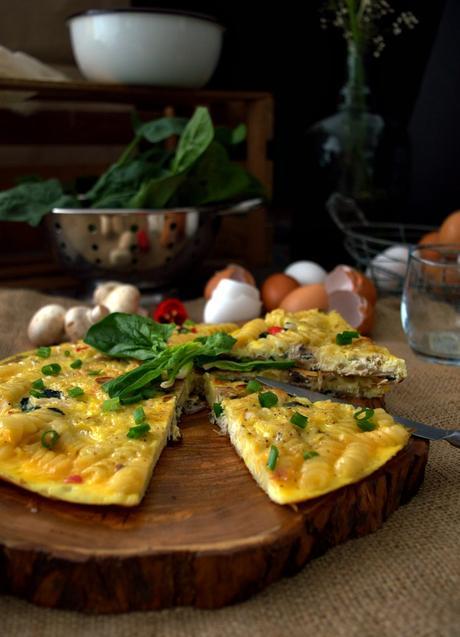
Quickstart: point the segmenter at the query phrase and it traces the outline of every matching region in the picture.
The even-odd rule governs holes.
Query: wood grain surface
[[[134,509],[81,506],[41,498],[6,483],[0,483],[0,592],[17,595],[40,605],[101,613],[123,612],[189,605],[205,608],[217,608],[249,597],[283,576],[295,573],[311,559],[341,542],[370,533],[379,528],[390,514],[414,495],[422,482],[428,454],[428,442],[412,437],[407,447],[380,469],[364,480],[296,507],[272,504],[254,481],[226,437],[218,434],[208,420],[206,411],[182,419],[183,440],[167,447],[156,466],[150,487],[142,504]]]

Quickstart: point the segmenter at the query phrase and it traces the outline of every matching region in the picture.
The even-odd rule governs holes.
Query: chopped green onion
[[[141,393],[137,393],[132,395],[125,398],[121,398],[120,401],[122,405],[128,405],[136,403],[142,400],[144,398],[143,397]]]
[[[356,413],[355,411],[354,416],[355,420],[359,421],[368,420],[374,416],[374,410],[370,408],[360,408]]]
[[[115,411],[119,409],[121,405],[120,404],[120,397],[116,397],[111,399],[106,399],[103,403],[102,408],[104,412]]]
[[[268,392],[263,392],[258,395],[260,405],[263,407],[271,408],[272,407],[278,403],[278,396],[274,393],[270,391],[266,391]]]
[[[29,393],[30,393],[30,395],[36,398],[42,398],[44,397],[44,393],[41,391],[35,389],[31,389]]]
[[[99,376],[102,372],[104,370],[88,370],[87,373],[88,376]]]
[[[55,363],[47,365],[41,368],[42,373],[47,376],[56,376],[60,373],[62,368],[59,364]]]
[[[127,433],[127,437],[133,439],[137,439],[143,436],[150,431],[150,425],[146,423],[145,423],[130,428]]]
[[[291,416],[290,422],[296,426],[303,429],[307,426],[308,422],[308,417],[303,415],[299,412],[295,412],[292,417]]]
[[[370,422],[370,420],[375,414],[374,410],[370,408],[362,408],[354,413],[354,418],[357,422],[357,426],[363,431],[373,431],[376,427],[374,423]]]
[[[259,392],[262,388],[262,385],[256,380],[251,380],[247,383],[246,387],[246,391],[248,394],[253,393]]]
[[[43,379],[38,379],[32,383],[32,388],[42,390],[46,389],[44,384]]]
[[[306,460],[319,456],[319,453],[315,451],[311,450],[312,451],[308,451],[304,452],[303,456],[304,460]]]
[[[345,331],[336,335],[336,344],[341,345],[346,345],[351,344],[353,339],[356,338],[360,338],[360,336],[359,332],[355,331]]]
[[[66,357],[70,357],[71,355],[71,354],[70,350],[66,350],[65,349],[64,354]]]
[[[50,429],[42,433],[41,440],[41,445],[45,448],[49,449],[53,449],[57,442],[60,436],[59,433],[54,430]]]
[[[376,425],[368,420],[359,420],[361,421],[357,421],[357,426],[363,431],[373,431],[376,427]]]
[[[84,394],[84,390],[80,387],[78,386],[77,386],[70,388],[68,391],[68,395],[73,398],[75,398],[83,395]]]
[[[222,414],[224,410],[221,404],[222,403],[215,402],[217,403],[214,403],[212,408],[214,413],[216,417],[220,417]]]
[[[51,347],[47,347],[43,346],[41,347],[39,347],[36,351],[36,355],[42,358],[48,358],[51,354]]]
[[[196,325],[196,322],[190,319],[186,319],[183,323],[182,325],[186,327],[192,327]]]
[[[141,407],[138,407],[134,410],[133,415],[134,422],[138,425],[142,424],[145,420],[146,416],[143,407],[139,406]]]
[[[81,359],[75,359],[70,365],[71,368],[74,369],[78,369],[82,366],[82,362]]]
[[[278,457],[279,455],[279,451],[277,447],[273,445],[270,448],[270,449],[267,462],[267,466],[270,470],[274,470],[276,466]]]

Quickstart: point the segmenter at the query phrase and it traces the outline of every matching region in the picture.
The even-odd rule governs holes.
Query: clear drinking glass
[[[432,362],[435,362],[460,366],[460,244],[454,245],[430,245],[413,248],[410,252],[401,305],[401,316],[403,328],[407,336],[409,344],[414,351]]]

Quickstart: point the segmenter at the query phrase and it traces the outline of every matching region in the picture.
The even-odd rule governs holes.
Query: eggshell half
[[[215,289],[211,297],[206,303],[204,311],[204,323],[211,323],[241,322],[250,320],[259,316],[262,304],[260,298],[259,291],[254,287],[248,284],[235,281],[228,279],[222,279]]]
[[[320,284],[313,284],[311,285],[299,287],[291,292],[284,298],[280,304],[280,308],[290,312],[294,312],[312,309],[317,309],[328,310],[328,297],[324,285]]]
[[[374,305],[366,298],[353,291],[345,290],[338,290],[329,294],[329,309],[337,311],[350,325],[358,330],[361,334],[365,335],[369,333],[373,327],[374,317]]]
[[[368,299],[371,304],[375,304],[377,299],[377,292],[374,283],[367,277],[356,269],[346,265],[338,265],[335,269],[330,272],[327,276],[324,283],[326,290],[329,295],[334,292],[340,290],[352,291]]]
[[[208,281],[205,287],[204,296],[207,300],[210,298],[214,290],[222,279],[229,279],[250,284],[250,285],[255,286],[255,280],[252,274],[247,270],[241,266],[236,264],[230,264],[224,269],[216,272]]]

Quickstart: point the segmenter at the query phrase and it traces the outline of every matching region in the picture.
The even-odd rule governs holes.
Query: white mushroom
[[[100,320],[109,313],[108,309],[103,305],[98,305],[93,308],[88,308],[84,306],[76,306],[68,310],[65,316],[65,331],[68,338],[73,341],[79,340],[85,336],[90,326]]]
[[[104,300],[104,304],[110,312],[116,312],[137,313],[139,308],[140,299],[141,295],[139,290],[135,286],[126,284],[127,285],[121,285],[112,290]]]
[[[62,341],[64,337],[64,317],[66,312],[65,308],[57,304],[50,304],[44,306],[33,315],[28,327],[28,337],[32,344],[39,346],[50,345],[58,343]]]
[[[105,298],[116,288],[124,284],[120,282],[116,281],[109,281],[104,283],[99,284],[96,288],[93,295],[93,302],[96,304],[100,304],[104,303]]]

